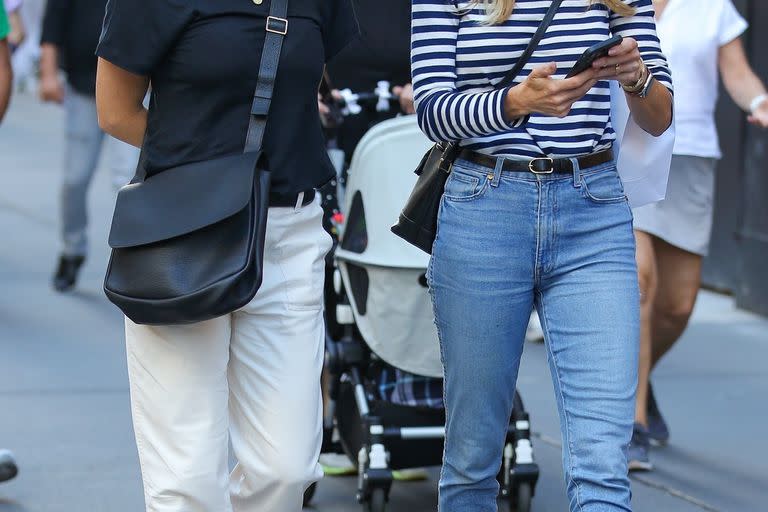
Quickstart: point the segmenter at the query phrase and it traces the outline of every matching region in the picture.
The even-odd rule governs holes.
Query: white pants
[[[331,247],[331,240],[321,226],[322,212],[318,200],[303,208],[270,208],[268,216],[263,284],[252,302],[237,312],[216,319],[187,326],[145,326],[126,321],[127,349],[133,419],[148,512],[300,512],[304,490],[323,475],[317,463],[322,439],[322,412],[320,377],[324,355],[323,291],[324,277],[324,257]],[[230,476],[228,469],[228,442],[230,438],[238,464]]]

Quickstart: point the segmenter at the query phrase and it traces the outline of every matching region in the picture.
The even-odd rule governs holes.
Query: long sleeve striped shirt
[[[610,94],[608,81],[601,81],[575,104],[565,119],[533,113],[529,118],[507,120],[503,112],[506,89],[494,89],[522,54],[551,4],[549,0],[517,0],[511,18],[499,26],[481,25],[485,13],[483,7],[464,0],[413,0],[412,25],[412,70],[418,120],[423,131],[434,141],[460,141],[463,147],[487,154],[517,159],[534,158],[544,155],[557,158],[585,155],[608,148],[616,137],[610,123]],[[586,0],[564,0],[543,39],[515,81],[520,84],[536,66],[555,61],[558,68],[553,78],[563,79],[585,50],[613,35],[636,38],[644,61],[656,79],[672,91],[671,73],[657,38],[652,0],[623,0],[637,10],[634,16],[622,17],[608,10],[604,5]]]

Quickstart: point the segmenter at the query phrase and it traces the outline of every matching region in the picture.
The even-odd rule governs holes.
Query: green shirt
[[[1,3],[0,6],[0,40],[5,39],[8,35],[10,31],[10,27],[7,16],[6,12]]]

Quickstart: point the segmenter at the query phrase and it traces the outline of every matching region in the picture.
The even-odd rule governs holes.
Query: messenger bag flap
[[[253,196],[255,187],[263,186],[260,180],[254,178],[262,153],[251,152],[178,166],[122,188],[118,194],[109,237],[109,246],[115,249],[146,245],[184,235],[229,218],[245,208]]]

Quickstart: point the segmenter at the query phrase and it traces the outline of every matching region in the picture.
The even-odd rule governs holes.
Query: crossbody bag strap
[[[287,12],[288,8],[288,0],[271,0],[269,15],[267,19],[265,40],[261,60],[257,85],[255,89],[244,152],[261,151],[274,89],[283,42],[288,30]]]
[[[527,47],[513,67],[496,86],[498,90],[512,85],[522,69],[527,63],[552,22],[563,0],[553,0],[546,14],[536,32],[532,37]]]

